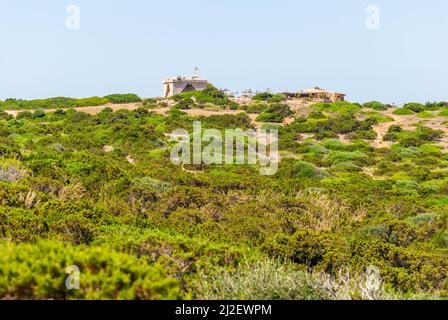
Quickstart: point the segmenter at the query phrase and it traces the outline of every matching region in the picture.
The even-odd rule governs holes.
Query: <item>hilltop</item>
[[[6,258],[0,261],[0,298],[32,298],[225,299],[243,298],[262,299],[326,299],[431,298],[448,296],[448,176],[447,135],[448,107],[446,103],[408,104],[400,108],[378,102],[364,104],[291,99],[279,94],[267,94],[260,98],[230,98],[214,88],[206,91],[184,93],[169,99],[142,99],[134,95],[113,95],[108,97],[82,100],[63,98],[34,101],[11,100],[0,103],[0,254]],[[203,127],[222,131],[228,128],[278,128],[281,160],[277,174],[261,177],[256,165],[175,165],[170,162],[171,132],[179,128],[191,130],[195,120],[201,120]],[[82,271],[81,290],[65,291],[66,265],[77,265]],[[377,270],[382,280],[382,287],[365,290],[366,270]]]

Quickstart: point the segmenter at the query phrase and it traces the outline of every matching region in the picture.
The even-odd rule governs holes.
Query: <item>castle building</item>
[[[201,77],[195,75],[190,77],[181,77],[181,76],[169,78],[164,80],[163,84],[164,90],[164,98],[168,98],[181,93],[193,91],[201,91],[207,88],[208,81],[204,78],[199,78]]]

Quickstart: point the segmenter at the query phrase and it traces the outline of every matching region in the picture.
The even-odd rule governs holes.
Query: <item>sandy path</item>
[[[130,103],[128,104],[108,104],[100,106],[90,106],[73,108],[49,109],[44,109],[45,112],[54,112],[58,110],[68,110],[73,109],[79,112],[83,112],[92,115],[94,115],[100,112],[106,108],[110,108],[114,111],[120,110],[122,109],[129,110],[133,110],[137,109],[142,106],[142,103]],[[28,111],[33,112],[36,110],[5,110],[5,112],[14,116],[15,117],[21,112]]]
[[[131,103],[127,104],[108,104],[100,106],[91,106],[72,108],[66,108],[56,109],[52,108],[48,109],[44,109],[45,112],[54,112],[58,110],[66,110],[73,109],[79,112],[83,112],[92,115],[98,114],[106,108],[110,108],[114,111],[121,110],[135,110],[142,106],[142,103]],[[236,114],[242,113],[245,111],[237,110],[230,110],[208,109],[191,109],[187,110],[181,110],[191,116],[207,116],[229,114],[235,115]],[[148,109],[148,111],[157,113],[158,114],[165,114],[171,109],[168,107],[164,107],[160,108]],[[5,110],[5,112],[14,116],[15,117],[21,112],[26,111],[33,112],[36,110]]]
[[[395,143],[388,141],[383,141],[383,137],[388,131],[390,126],[395,125],[399,125],[405,130],[413,131],[418,123],[429,127],[435,130],[442,130],[446,135],[436,144],[448,151],[448,127],[442,123],[448,120],[448,117],[439,117],[428,119],[419,118],[415,115],[403,115],[405,116],[394,115],[395,107],[384,111],[379,111],[380,114],[391,117],[394,121],[380,123],[372,128],[379,136],[370,144],[376,148],[387,148]],[[100,106],[92,106],[73,108],[75,111],[82,112],[92,115],[94,115],[109,107],[114,111],[121,110],[135,110],[142,106],[142,103],[129,103],[127,104],[108,104]],[[283,125],[287,125],[292,123],[297,116],[307,115],[310,111],[309,105],[312,103],[299,100],[288,100],[286,102],[295,113],[295,116],[286,118]],[[230,110],[198,108],[198,109],[181,110],[191,116],[235,115],[245,112],[240,110]],[[165,116],[170,110],[170,106],[147,110]],[[258,114],[248,114],[255,128],[259,130],[263,124],[256,121]],[[34,112],[34,110],[4,110],[15,117],[21,112],[26,111]],[[44,112],[53,112],[59,109],[45,109]],[[250,100],[246,99],[238,102],[250,103]],[[61,110],[68,110],[72,108],[64,108]],[[305,134],[305,139],[308,138]]]
[[[293,100],[289,100],[285,101],[285,104],[287,104],[295,114],[295,115],[299,117],[302,116],[308,116],[308,115],[313,109],[309,107],[310,105],[314,103],[314,102],[305,101],[298,99],[291,99]]]
[[[100,106],[92,106],[73,108],[49,109],[44,109],[45,112],[54,112],[58,110],[66,110],[73,109],[79,112],[83,112],[91,115],[95,115],[101,112],[106,108],[110,108],[114,111],[121,110],[135,110],[142,106],[142,103],[131,103],[127,104],[108,104]],[[241,110],[231,110],[209,109],[201,109],[193,109],[181,110],[191,116],[207,116],[205,117],[216,115],[235,115],[245,112]],[[147,110],[156,114],[165,115],[171,110],[169,106],[165,107],[150,109]],[[36,110],[5,110],[5,112],[15,117],[21,112],[26,111],[33,112]],[[257,114],[248,114],[253,124],[256,128],[260,128],[261,124],[256,122]]]
[[[209,109],[188,109],[184,110],[180,110],[186,113],[190,116],[205,116],[222,115],[226,115],[226,114],[230,115],[234,115],[242,113],[244,113],[244,111],[240,110],[229,110]]]
[[[106,108],[110,108],[114,111],[121,110],[135,110],[142,106],[142,103],[130,103],[126,104],[108,104],[100,106],[91,106],[72,108],[64,108],[58,109],[52,108],[43,110],[46,112],[54,112],[58,110],[66,110],[73,109],[79,112],[83,112],[92,115],[97,114]],[[245,112],[241,110],[225,110],[219,109],[197,108],[193,109],[181,110],[191,116],[204,116],[223,115],[227,114],[234,115]],[[302,113],[309,108],[305,108],[311,103],[298,100],[288,100],[286,103],[290,106],[293,111],[301,111]],[[152,109],[148,109],[149,111],[164,115],[168,113],[170,109],[170,106]],[[5,110],[5,112],[14,116],[15,117],[21,112],[26,111],[33,112],[36,110],[32,109],[30,110]],[[241,103],[249,104],[253,102],[253,101],[247,98],[232,99]],[[254,124],[256,123],[255,118],[259,115],[255,114],[248,114]],[[286,119],[284,125],[289,124],[293,122],[295,118],[291,117]]]
[[[389,147],[396,142],[382,141],[384,136],[392,125],[397,125],[403,128],[404,130],[413,131],[416,129],[416,124],[421,124],[429,127],[435,130],[440,130],[445,132],[445,137],[441,139],[439,145],[443,146],[444,148],[448,148],[448,141],[446,136],[448,133],[448,127],[442,123],[447,120],[447,117],[441,117],[426,119],[419,118],[416,114],[410,115],[394,115],[393,112],[397,109],[394,108],[383,111],[378,112],[383,115],[388,116],[394,119],[393,121],[381,123],[373,127],[373,129],[378,135],[377,139],[376,139],[371,143],[373,147],[380,148]],[[436,111],[435,115],[438,113]]]

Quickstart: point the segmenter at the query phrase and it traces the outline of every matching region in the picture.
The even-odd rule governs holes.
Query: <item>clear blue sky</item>
[[[275,91],[294,90],[315,86],[346,92],[350,101],[378,100],[399,103],[410,101],[448,100],[448,1],[444,0],[253,0],[172,0],[168,1],[134,0],[123,1],[113,0],[0,0],[0,99],[13,97],[25,99],[58,96],[83,97],[116,93],[134,92],[144,97],[158,96],[162,94],[161,80],[167,76],[190,75],[196,65],[201,68],[201,73],[217,86],[241,91],[246,88],[262,90],[268,88]],[[66,5],[75,4],[80,8],[81,29],[77,31],[65,29]],[[373,31],[365,27],[367,5],[377,5],[380,9],[381,29]]]

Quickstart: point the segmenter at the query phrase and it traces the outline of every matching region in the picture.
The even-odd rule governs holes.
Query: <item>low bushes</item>
[[[266,127],[278,127],[281,162],[275,176],[260,176],[257,165],[210,165],[176,166],[170,162],[170,131],[179,128],[192,129],[193,121],[200,120],[204,129],[253,128],[252,120],[245,114],[191,117],[173,108],[167,116],[157,115],[146,108],[114,112],[109,108],[95,115],[60,109],[42,116],[41,110],[16,119],[0,114],[0,237],[4,239],[0,248],[0,298],[84,299],[221,298],[347,298],[361,299],[360,288],[352,284],[365,277],[366,267],[377,266],[386,287],[412,294],[422,290],[435,297],[448,295],[446,277],[448,213],[448,156],[434,142],[441,138],[441,132],[423,127],[410,131],[391,125],[388,133],[397,143],[389,148],[374,148],[366,141],[377,122],[385,120],[372,110],[361,109],[355,104],[344,104],[305,113],[292,124],[283,126],[269,123]],[[81,291],[66,291],[66,265],[77,264],[81,270]],[[252,110],[262,112],[274,103],[260,103]],[[205,107],[192,95],[196,107]],[[131,165],[127,157],[136,160]]]
[[[398,141],[402,147],[418,147],[429,142],[433,142],[439,140],[444,135],[443,131],[439,130],[434,130],[428,127],[422,126],[417,127],[416,131],[404,131],[401,127],[397,126],[391,126],[388,130],[387,134],[383,138],[384,141]]]
[[[339,163],[346,163],[351,161],[352,162],[362,164],[363,162],[367,157],[365,153],[358,151],[351,152],[347,151],[335,151],[331,153],[330,154],[327,160],[330,164],[335,165]]]
[[[341,171],[353,172],[357,172],[362,171],[361,167],[360,167],[349,161],[345,161],[347,162],[339,162],[332,166],[333,171],[334,170]]]
[[[61,97],[55,97],[57,98],[43,99],[32,100],[10,99],[6,100],[3,105],[4,109],[11,110],[18,110],[40,109],[56,108],[54,109],[63,108],[67,108],[87,106],[97,106],[106,104],[110,101],[108,99],[97,97],[86,98],[80,99]]]
[[[435,111],[445,107],[447,107],[448,104],[445,102],[428,102],[424,104],[412,102],[404,105],[402,109],[411,111],[415,113],[421,113],[427,111]],[[425,113],[428,115],[431,113]]]
[[[106,248],[96,247],[75,247],[51,241],[40,241],[36,245],[26,244],[19,244],[15,245],[2,241],[0,245],[0,271],[0,298],[19,299],[140,299],[144,300],[157,299],[181,299],[178,281],[167,276],[161,266],[152,265],[144,258],[139,258],[120,253],[112,252]],[[65,272],[69,266],[76,266],[80,270],[79,290],[68,290],[66,284],[69,274]]]
[[[316,133],[317,138],[320,140],[331,138],[337,138],[338,133],[339,134],[357,133],[354,135],[355,139],[357,135],[366,135],[371,134],[373,125],[377,123],[376,119],[370,118],[363,121],[358,120],[352,113],[342,113],[330,118],[317,120],[313,119],[305,122],[293,122],[292,127],[300,132],[312,133]]]
[[[201,91],[195,91],[187,92],[176,95],[172,97],[172,99],[179,102],[183,100],[192,100],[196,103],[201,105],[204,104],[211,104],[219,106],[225,106],[231,109],[238,109],[239,105],[229,99],[226,94],[222,91],[215,88],[212,84],[208,84],[206,89]]]
[[[448,117],[448,108],[446,108],[442,110],[438,115],[440,117]]]
[[[215,271],[208,270],[201,273],[200,277],[196,285],[199,299],[212,300],[236,300],[240,299],[247,300],[319,300],[328,298],[324,293],[315,287],[309,274],[303,271],[298,271],[277,261],[265,259],[252,264],[246,264],[233,271],[228,271],[224,269],[219,269]]]
[[[53,109],[92,106],[99,106],[111,103],[116,104],[127,103],[140,102],[141,98],[134,94],[114,94],[104,97],[76,98],[60,97],[45,99],[28,100],[14,99],[7,99],[2,105],[3,109],[8,110],[19,110],[42,109],[47,109],[51,108]]]
[[[427,111],[424,111],[417,114],[417,116],[418,118],[425,119],[435,118],[437,116],[432,113]]]
[[[27,171],[22,165],[20,161],[13,159],[3,159],[1,160],[0,161],[0,181],[4,181],[15,182],[19,181],[27,177],[28,176],[28,172]]]
[[[366,108],[377,110],[386,110],[392,106],[385,104],[384,104],[380,102],[376,101],[370,101],[372,102],[367,102],[363,104],[363,107]]]
[[[241,109],[246,111],[247,113],[254,114],[260,114],[264,111],[269,107],[269,105],[265,103],[256,103],[258,104],[253,104],[246,106],[241,106]]]
[[[397,109],[392,113],[395,115],[413,115],[414,113],[413,111],[408,109],[403,108],[399,108]]]
[[[228,129],[234,129],[238,128],[243,129],[247,129],[252,128],[252,124],[251,120],[247,114],[243,112],[235,115],[216,115],[207,117],[205,116],[199,117],[199,120],[201,120],[202,126],[204,128],[214,128],[223,130]]]
[[[413,132],[406,132],[398,134],[398,140],[400,144],[405,147],[417,147],[428,142],[435,141],[439,139],[444,135],[443,131],[439,130],[434,130],[428,127],[420,126]]]
[[[282,102],[287,100],[286,96],[283,94],[279,94],[281,93],[274,94],[267,92],[263,92],[261,93],[257,93],[252,99],[252,100],[259,101],[265,101],[271,103],[277,103]]]
[[[322,111],[337,113],[341,113],[345,114],[348,113],[352,113],[360,111],[362,108],[362,106],[358,104],[345,101],[341,101],[343,102],[335,102],[331,103],[325,102],[321,102],[311,105],[311,107],[317,110]]]
[[[113,104],[117,104],[132,103],[141,102],[142,100],[138,95],[134,94],[114,94],[106,96],[103,98],[109,100],[109,102]]]
[[[172,107],[172,109],[176,110],[184,110],[191,109],[197,106],[195,102],[190,98],[184,98],[186,99],[181,99],[177,104]]]
[[[257,117],[257,121],[262,122],[269,122],[280,123],[284,121],[284,119],[293,113],[288,105],[284,104],[277,103],[273,103],[267,108]]]
[[[425,106],[419,103],[408,103],[402,107],[404,108],[402,109],[410,110],[414,112],[415,113],[419,113],[425,111]]]
[[[311,163],[303,161],[294,161],[288,160],[290,161],[284,161],[281,165],[280,170],[280,174],[285,177],[299,179],[309,178],[318,179],[323,178],[326,174]]]

